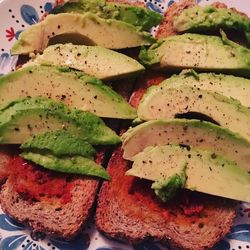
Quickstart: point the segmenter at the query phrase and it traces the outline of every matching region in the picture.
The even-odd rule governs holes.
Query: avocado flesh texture
[[[153,45],[147,50],[145,48],[141,50],[139,58],[143,64],[148,65],[160,70],[176,70],[192,68],[198,71],[224,72],[250,77],[250,50],[231,41],[225,38],[221,38],[216,36],[210,36],[186,33],[182,35],[171,36]]]
[[[32,152],[38,153],[43,152],[48,152],[56,156],[61,156],[65,155],[69,156],[76,155],[83,156],[88,158],[92,158],[96,152],[92,145],[88,141],[78,137],[64,130],[56,130],[58,131],[47,132],[43,134],[39,134],[34,136],[34,137],[23,143],[20,147],[22,150]]]
[[[236,163],[227,160],[213,152],[190,148],[188,150],[187,148],[174,145],[163,145],[165,146],[148,147],[142,152],[133,157],[133,164],[131,169],[126,172],[126,174],[135,176],[153,181],[168,179],[175,174],[180,172],[183,167],[183,162],[187,162],[185,170],[187,177],[186,182],[184,187],[193,190],[209,194],[242,201],[250,202],[250,175],[247,171],[240,169]]]
[[[44,66],[36,65],[23,68],[0,77],[0,107],[4,106],[8,103],[29,96],[34,97],[41,96],[52,99],[59,102],[62,102],[68,106],[82,110],[91,112],[101,117],[115,118],[128,119],[132,119],[136,117],[136,112],[127,102],[127,101],[109,87],[94,77],[67,68],[63,68],[52,66]]]
[[[212,31],[222,29],[231,29],[243,32],[249,44],[250,42],[250,19],[247,17],[235,12],[235,11],[225,8],[216,8],[211,6],[207,6],[203,7],[198,5],[194,6],[194,7],[183,10],[180,15],[175,18],[174,23],[174,29],[178,32],[187,32],[192,31],[190,32]]]
[[[111,129],[107,127],[101,119],[89,112],[84,112],[79,110],[67,108],[64,104],[55,102],[51,100],[42,98],[26,98],[26,99],[14,102],[11,103],[0,111],[0,144],[21,144],[23,143],[35,135],[40,134],[44,134],[45,132],[59,130],[63,129],[72,134],[86,140],[90,143],[96,145],[100,144],[103,145],[119,143],[120,139]]]
[[[186,86],[177,87],[175,88],[161,89],[161,86],[152,86],[143,97],[138,107],[138,118],[142,120],[167,119],[172,119],[181,115],[191,113],[199,113],[211,118],[223,127],[227,128],[233,132],[239,134],[250,142],[250,110],[246,107],[242,106],[238,101],[226,97],[220,94],[211,92],[206,90],[202,90],[198,88]]]
[[[45,155],[37,153],[31,152],[25,152],[20,155],[25,159],[28,160],[40,165],[47,169],[49,169],[55,171],[66,173],[79,174],[100,177],[109,180],[110,178],[103,167],[97,164],[92,160],[81,156],[73,156],[69,157],[67,156],[61,157],[57,157],[53,155],[45,154]]]
[[[82,71],[87,74],[94,76],[99,79],[118,79],[135,75],[142,73],[145,69],[140,63],[133,59],[123,54],[98,46],[90,46],[67,44],[58,44],[56,45],[52,45],[48,47],[44,50],[42,55],[39,54],[26,64],[25,66],[44,64],[69,67],[78,70]]]
[[[230,160],[236,162],[237,165],[243,169],[250,171],[250,142],[236,134],[226,129],[205,121],[202,122],[197,120],[175,119],[171,120],[155,120],[146,122],[128,130],[122,137],[123,144],[122,147],[124,151],[123,157],[128,160],[132,160],[134,156],[145,149],[146,147],[151,146],[173,144],[180,144],[189,145],[198,149],[206,150],[215,152],[217,154],[221,155]]]
[[[138,31],[136,27],[118,20],[108,20],[100,18],[93,14],[89,13],[83,14],[63,13],[56,15],[49,15],[42,21],[30,27],[21,33],[18,39],[11,50],[11,54],[28,54],[32,52],[42,52],[48,45],[49,41],[52,37],[54,40],[56,36],[65,35],[67,42],[74,42],[68,40],[75,39],[77,44],[78,43],[89,45],[98,45],[112,49],[121,49],[135,47],[152,44],[155,40],[150,33]]]
[[[162,88],[157,90],[167,91],[170,88],[181,88],[187,86],[201,89],[219,93],[227,97],[236,99],[241,102],[242,106],[250,107],[250,97],[249,99],[250,91],[250,80],[245,78],[232,76],[232,75],[217,74],[211,73],[197,73],[192,70],[187,70],[178,75],[174,75],[171,77],[163,81],[158,87]]]
[[[162,20],[162,15],[143,7],[134,6],[126,4],[114,3],[110,3],[103,0],[81,0],[77,2],[69,2],[52,10],[52,14],[65,13],[78,13],[83,14],[87,12],[90,12],[95,14],[102,18],[109,19],[116,19],[128,23],[135,26],[139,26],[143,30],[148,30],[152,27],[159,24]]]

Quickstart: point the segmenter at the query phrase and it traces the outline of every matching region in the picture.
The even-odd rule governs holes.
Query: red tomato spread
[[[204,205],[200,203],[197,202],[197,200],[190,198],[192,197],[187,196],[183,196],[182,198],[182,202],[181,202],[180,206],[183,211],[184,214],[188,216],[197,215],[201,213],[204,209]]]
[[[72,184],[68,181],[66,176],[62,174],[43,169],[31,163],[26,161],[22,158],[16,155],[9,163],[8,167],[9,171],[9,179],[13,184],[13,189],[21,195],[26,199],[31,201],[52,200],[60,200],[63,204],[67,203],[71,201],[71,192]]]

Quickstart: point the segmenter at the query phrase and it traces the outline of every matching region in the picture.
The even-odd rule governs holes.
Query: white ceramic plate
[[[121,244],[107,239],[99,234],[91,223],[87,228],[86,231],[81,234],[73,241],[64,241],[57,239],[50,239],[43,235],[33,235],[29,229],[18,223],[3,213],[0,208],[0,250],[12,250],[16,249],[31,250],[55,249],[66,250],[83,250],[87,249],[94,250],[125,250],[129,249],[142,250],[152,250],[167,249],[159,245],[146,243],[135,246]],[[10,57],[9,50],[22,30],[39,21],[40,17],[47,11],[53,7],[54,3],[43,0],[0,0],[0,15],[1,19],[0,32],[0,74],[4,74],[12,70],[15,66],[17,59],[16,57]],[[237,215],[235,223],[231,231],[214,249],[219,250],[250,250],[250,204],[238,204]],[[145,0],[148,7],[155,11],[162,12],[175,1],[172,0]],[[239,10],[244,12],[250,16],[250,5],[248,0],[220,0],[231,7],[235,7]],[[203,5],[216,1],[201,0],[197,0],[198,3]]]

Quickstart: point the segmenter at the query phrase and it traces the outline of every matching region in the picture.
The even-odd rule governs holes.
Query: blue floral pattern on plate
[[[3,213],[0,208],[0,250],[13,250],[17,249],[32,250],[46,250],[50,249],[71,250],[83,250],[87,249],[94,250],[153,250],[167,249],[160,245],[152,243],[144,243],[133,246],[111,241],[99,234],[91,222],[84,232],[78,235],[74,240],[68,241],[53,238],[49,238],[44,235],[33,234],[30,229],[19,223]],[[2,53],[0,53],[0,74],[4,74],[14,69],[17,62],[17,56],[10,56],[9,50],[14,42],[25,27],[37,23],[45,12],[49,12],[53,7],[54,3],[43,0],[31,0],[21,1],[17,1],[5,0],[4,8],[0,5],[0,14],[4,14],[6,21],[3,25],[7,25],[0,34],[2,43]],[[213,248],[213,250],[250,249],[250,204],[242,203],[238,205],[237,213],[237,217],[234,225],[229,234]],[[147,7],[157,12],[162,13],[176,1],[170,0],[145,0]],[[237,2],[237,7],[246,12],[250,15],[250,6],[244,8],[245,4],[243,0]],[[208,1],[197,0],[197,3],[207,3]],[[225,3],[230,5],[231,0],[223,0]],[[20,25],[21,22],[25,24]]]

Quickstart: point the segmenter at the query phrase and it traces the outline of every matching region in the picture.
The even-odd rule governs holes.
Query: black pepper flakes
[[[217,156],[214,152],[212,155],[211,153],[211,158],[214,159],[216,159]]]
[[[28,123],[27,128],[30,130],[32,130],[32,126],[29,124]]]
[[[66,95],[62,94],[64,95],[61,95],[61,98],[60,98],[62,101],[66,99]]]

